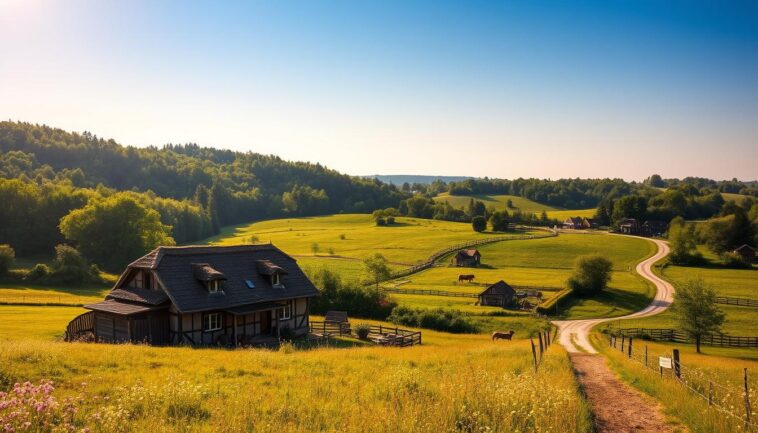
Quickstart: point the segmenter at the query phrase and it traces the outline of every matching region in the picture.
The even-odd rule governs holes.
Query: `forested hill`
[[[108,223],[135,211],[129,202],[133,201],[158,216],[163,228],[151,223],[139,228],[132,228],[135,232],[148,227],[142,237],[150,238],[157,232],[167,232],[163,242],[191,242],[217,233],[221,226],[254,220],[288,216],[303,216],[345,212],[370,212],[379,207],[393,207],[411,195],[379,181],[348,176],[315,164],[285,161],[275,156],[199,147],[195,144],[140,148],[130,147],[86,133],[80,134],[28,123],[0,122],[0,199],[5,205],[0,208],[0,244],[9,244],[21,254],[50,254],[56,244],[76,239],[61,233],[63,217],[87,206],[87,213],[78,213],[80,219],[88,219],[90,228],[101,224],[104,233]],[[95,231],[105,248],[123,248],[125,239],[102,238],[106,234]],[[135,246],[131,254],[141,254],[143,246]],[[83,238],[75,243],[82,246]]]

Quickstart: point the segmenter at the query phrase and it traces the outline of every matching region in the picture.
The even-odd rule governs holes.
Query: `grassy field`
[[[523,212],[540,214],[544,210],[548,213],[548,217],[562,220],[569,217],[592,217],[595,213],[595,209],[565,210],[539,203],[533,201],[523,197],[510,195],[487,195],[457,196],[441,193],[433,199],[436,201],[446,201],[456,208],[467,207],[471,198],[484,202],[487,207],[493,206],[497,209],[507,209],[509,212],[517,209]],[[512,201],[514,208],[508,208],[507,206],[508,199]]]
[[[633,356],[637,361],[631,360],[617,349],[610,349],[604,336],[596,332],[593,336],[595,346],[608,357],[610,366],[625,380],[635,387],[660,401],[666,414],[681,421],[693,432],[728,433],[742,431],[744,426],[741,419],[728,416],[714,408],[709,408],[706,400],[689,391],[672,377],[671,370],[665,370],[662,379],[657,368],[652,370],[644,368],[644,350],[647,345],[649,364],[657,366],[659,356],[670,357],[673,348],[679,348],[683,381],[703,394],[708,395],[709,382],[713,383],[713,402],[740,416],[744,415],[742,386],[744,367],[753,372],[758,369],[758,352],[753,349],[727,349],[703,347],[703,354],[696,354],[693,346],[664,344],[636,340],[634,346],[635,350]],[[758,396],[758,377],[752,374],[749,378],[750,398],[752,402]]]
[[[475,233],[470,224],[434,220],[399,217],[396,225],[380,227],[375,225],[371,216],[364,214],[351,214],[316,217],[271,220],[225,228],[221,235],[208,239],[204,243],[223,245],[257,242],[271,242],[297,258],[304,267],[315,268],[326,266],[339,272],[347,279],[360,278],[364,275],[361,260],[375,253],[381,253],[387,258],[394,269],[399,269],[425,261],[433,252],[458,243],[494,236],[492,233]],[[312,248],[314,243],[318,245],[319,250],[315,255]]]
[[[485,335],[453,335],[424,330],[424,345],[406,349],[371,347],[299,349],[286,345],[278,350],[163,348],[135,345],[106,345],[51,342],[79,308],[60,307],[24,307],[0,306],[0,315],[13,319],[0,321],[0,388],[5,389],[15,382],[54,380],[56,397],[78,396],[76,424],[100,432],[160,431],[207,432],[342,431],[346,432],[537,431],[590,432],[589,416],[563,349],[554,344],[545,356],[538,375],[534,374],[528,340],[492,343]]]
[[[512,285],[563,288],[572,271],[574,258],[581,254],[598,253],[612,260],[614,268],[610,289],[601,296],[593,299],[574,299],[564,308],[564,315],[568,318],[581,318],[622,315],[646,307],[654,293],[654,289],[633,272],[634,265],[654,251],[654,245],[644,239],[618,236],[578,234],[562,234],[557,237],[542,239],[500,242],[479,247],[482,257],[482,267],[474,269],[465,269],[450,267],[436,267],[386,283],[388,287],[456,292],[479,293],[485,288],[479,284],[490,284],[502,279]],[[437,307],[454,308],[474,314],[487,316],[491,308],[475,306],[476,298],[452,298],[437,296],[407,295],[394,295],[401,303],[416,307]],[[458,283],[457,278],[460,273],[474,273],[478,284]],[[546,300],[555,294],[555,290],[546,290],[542,292]],[[487,317],[488,321],[497,322],[500,318]]]
[[[80,287],[54,287],[31,284],[19,283],[0,283],[0,304],[24,304],[31,303],[35,304],[46,303],[79,305],[101,301],[110,289],[110,286],[105,286],[101,285]]]

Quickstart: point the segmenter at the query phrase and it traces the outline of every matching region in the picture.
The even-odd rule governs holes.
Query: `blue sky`
[[[351,174],[425,174],[506,177],[620,177],[639,180],[655,172],[667,177],[758,178],[758,2],[638,1],[544,2],[283,1],[251,3],[0,0],[0,118],[44,123],[75,131],[85,130],[135,146],[196,142],[202,145],[277,154],[287,159],[314,161]]]

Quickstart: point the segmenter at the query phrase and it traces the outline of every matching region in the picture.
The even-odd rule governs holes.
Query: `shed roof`
[[[86,305],[83,307],[92,310],[123,315],[130,315],[143,313],[156,310],[164,309],[168,306],[157,306],[141,304],[137,304],[109,299],[98,303]]]
[[[460,255],[471,257],[473,257],[477,255],[481,255],[477,249],[461,249],[463,250],[459,250],[457,254]]]
[[[756,249],[747,244],[744,244],[734,250],[735,253],[751,253],[749,252],[755,253]]]
[[[227,280],[224,274],[211,267],[211,265],[207,263],[193,263],[191,264],[194,276],[197,280],[205,282],[216,280]]]
[[[149,305],[159,305],[169,300],[169,297],[161,290],[153,290],[141,288],[125,287],[122,288],[114,289],[107,295],[106,299],[111,299],[127,301],[141,303]]]
[[[516,292],[512,287],[502,280],[500,280],[490,286],[482,292],[481,291],[480,296],[487,295],[508,295],[513,296]]]

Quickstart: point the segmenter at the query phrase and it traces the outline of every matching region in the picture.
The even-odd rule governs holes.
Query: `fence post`
[[[625,345],[625,334],[622,334],[622,337],[620,350],[623,354],[624,351]]]
[[[614,338],[612,334],[609,334],[609,347],[612,347],[613,345],[613,338]]]
[[[708,404],[710,407],[713,403],[713,386],[712,381],[709,381],[708,400]]]
[[[535,369],[535,372],[537,372],[538,365],[537,361],[535,345],[532,338],[530,338],[531,350],[532,352]]]
[[[674,372],[677,378],[681,380],[681,370],[680,361],[679,350],[677,349],[673,349],[673,354]]]
[[[751,423],[751,409],[749,397],[748,377],[747,368],[744,368],[744,400],[746,413],[745,426],[745,430],[747,430]]]
[[[645,365],[646,369],[648,365],[648,347],[649,346],[645,345]]]
[[[541,332],[538,334],[539,345],[540,357],[541,359],[543,352],[543,340]]]
[[[630,337],[628,343],[628,357],[631,358],[632,356],[633,345],[631,344],[633,343],[633,339],[634,338]]]

